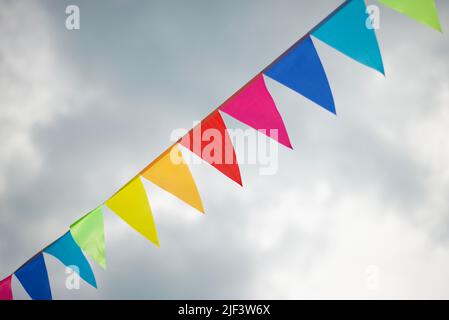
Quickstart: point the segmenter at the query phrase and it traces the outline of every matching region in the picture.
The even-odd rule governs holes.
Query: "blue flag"
[[[52,296],[49,281],[48,275],[43,255],[41,252],[20,268],[15,272],[15,275],[18,279],[22,285],[25,290],[33,300],[52,300]]]
[[[87,282],[96,288],[96,282],[94,274],[89,263],[81,250],[74,240],[70,232],[68,232],[57,240],[43,251],[51,255],[52,255],[59,260],[66,266],[72,268],[76,272]]]
[[[291,50],[272,65],[264,74],[269,77],[277,81],[295,91],[335,114],[335,106],[332,94],[326,74],[311,38],[307,37]]]
[[[349,0],[346,5],[314,31],[313,30],[312,35],[353,59],[384,74],[384,69],[381,55],[375,32],[367,21],[370,18],[366,12],[366,6],[363,0]]]

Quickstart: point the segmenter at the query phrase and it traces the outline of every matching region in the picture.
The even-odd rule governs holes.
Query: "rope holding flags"
[[[347,0],[331,13],[304,36],[221,105],[213,111],[183,137],[165,151],[110,198],[102,204],[71,225],[69,230],[61,237],[35,255],[12,274],[0,281],[0,300],[13,300],[12,282],[16,278],[31,298],[39,300],[51,300],[52,296],[44,254],[51,255],[76,272],[90,285],[97,287],[94,273],[86,257],[91,258],[104,269],[106,268],[104,219],[104,206],[108,208],[143,236],[158,246],[159,242],[155,223],[147,194],[141,179],[144,178],[204,214],[204,207],[197,187],[188,165],[185,161],[179,148],[179,144],[198,156],[235,182],[242,186],[242,179],[234,148],[221,114],[224,113],[270,137],[288,148],[293,148],[283,120],[265,82],[268,77],[294,91],[336,115],[336,110],[332,92],[322,63],[314,44],[313,38],[323,42],[356,61],[384,74],[384,68],[375,30],[367,27],[366,22],[368,17],[364,0]],[[382,4],[434,29],[442,31],[434,0],[377,0]]]

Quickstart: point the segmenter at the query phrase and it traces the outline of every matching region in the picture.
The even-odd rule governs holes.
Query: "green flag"
[[[70,230],[73,237],[78,246],[82,249],[104,269],[106,269],[105,248],[104,223],[102,206],[98,207],[70,226]]]
[[[419,22],[429,26],[441,32],[442,30],[438,17],[437,9],[435,4],[435,0],[377,0],[381,3],[401,13],[402,13]]]

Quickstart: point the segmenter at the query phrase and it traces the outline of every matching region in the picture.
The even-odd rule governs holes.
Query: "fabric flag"
[[[241,185],[242,183],[240,172],[235,153],[234,148],[228,133],[224,122],[219,112],[216,111],[205,119],[197,126],[191,130],[188,134],[181,139],[180,143],[186,147],[234,181]]]
[[[102,205],[98,207],[70,226],[70,231],[74,240],[78,245],[82,249],[95,261],[104,269],[106,269],[105,248],[104,221]]]
[[[13,296],[11,284],[12,279],[12,275],[9,276],[3,280],[0,281],[0,300],[13,300]]]
[[[284,55],[263,73],[268,76],[302,95],[335,114],[335,106],[333,97],[325,71],[311,38],[308,36],[291,50]]]
[[[33,300],[52,300],[52,296],[50,287],[49,280],[44,258],[42,252],[41,252],[28,261],[28,262],[16,271],[15,274],[25,290]]]
[[[190,170],[181,153],[177,144],[169,149],[155,162],[141,172],[141,175],[161,188],[172,194],[201,212],[204,213],[203,205],[196,185]]]
[[[281,116],[272,97],[267,89],[263,75],[260,74],[236,95],[226,102],[220,108],[221,111],[246,124],[274,139],[288,148],[292,148],[288,134]],[[272,133],[274,129],[276,133]]]
[[[381,3],[401,13],[406,15],[415,20],[419,22],[429,26],[441,32],[442,30],[441,25],[439,21],[435,0],[377,0]]]
[[[331,46],[337,50],[359,62],[368,66],[384,74],[384,69],[381,54],[374,29],[366,28],[366,22],[369,17],[366,11],[366,6],[363,0],[349,0],[340,10],[312,32],[312,35]]]
[[[79,247],[74,240],[69,230],[68,232],[45,249],[44,248],[44,252],[49,254],[53,256],[59,260],[66,266],[70,268],[79,274],[81,278],[91,285],[96,288],[97,287],[95,277],[90,265],[83,253]]]
[[[156,229],[149,202],[142,182],[139,175],[133,179],[124,187],[112,197],[106,201],[106,205],[132,227],[141,234],[159,247],[159,244]]]

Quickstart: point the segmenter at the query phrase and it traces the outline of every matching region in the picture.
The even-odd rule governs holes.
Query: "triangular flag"
[[[194,180],[189,168],[183,157],[178,145],[175,145],[166,152],[155,162],[141,172],[141,175],[147,179],[173,195],[200,211],[204,213],[204,210],[200,196]]]
[[[202,121],[199,125],[194,128],[185,136],[181,139],[180,143],[227,176],[242,186],[242,184],[240,172],[233,145],[228,133],[224,122],[219,112],[215,111],[214,113]]]
[[[86,252],[88,256],[98,263],[103,269],[106,269],[105,248],[104,221],[102,206],[99,206],[76,222],[70,226],[70,231],[77,245]]]
[[[311,38],[307,37],[288,52],[264,72],[269,77],[281,83],[316,103],[326,109],[335,114],[335,107],[333,97],[325,71]]]
[[[442,30],[441,25],[439,21],[435,0],[377,0],[381,3],[401,13],[406,15],[415,20],[419,22],[429,26],[441,32]]]
[[[0,281],[0,300],[13,300],[13,296],[11,284],[12,279],[12,275],[11,275],[6,278]]]
[[[73,269],[76,272],[87,282],[96,288],[97,287],[95,277],[90,265],[83,253],[79,247],[74,240],[69,230],[68,232],[45,249],[44,248],[44,252],[53,256],[59,260],[66,266]]]
[[[263,133],[289,148],[292,148],[284,123],[272,97],[267,89],[263,75],[260,74],[237,94],[221,106],[219,110],[223,112]]]
[[[312,35],[353,59],[374,69],[384,74],[384,69],[381,55],[374,29],[367,28],[366,22],[369,17],[366,11],[366,6],[363,0],[349,0],[342,8],[314,31],[313,30]]]
[[[156,229],[149,202],[142,182],[139,176],[131,181],[111,198],[106,201],[106,205],[132,227],[152,242],[159,246],[158,238]]]
[[[50,287],[49,280],[44,258],[42,253],[39,253],[31,259],[24,265],[15,272],[15,275],[18,279],[23,287],[30,297],[34,300],[52,300],[52,296]]]

